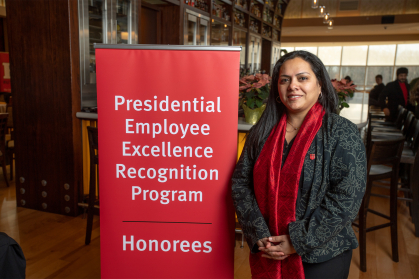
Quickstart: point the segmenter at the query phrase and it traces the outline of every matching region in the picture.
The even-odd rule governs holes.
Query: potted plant
[[[239,105],[243,108],[245,116],[246,122],[253,125],[258,121],[267,105],[263,102],[268,98],[270,90],[270,83],[271,77],[266,74],[257,74],[255,75],[247,75],[240,79],[239,96],[240,100]]]
[[[337,114],[341,114],[340,113],[343,108],[349,108],[349,104],[346,102],[348,97],[352,98],[354,94],[355,90],[357,86],[352,83],[352,81],[348,81],[344,79],[337,81],[336,79],[332,79],[331,81],[334,88],[337,93],[338,97],[338,101]]]

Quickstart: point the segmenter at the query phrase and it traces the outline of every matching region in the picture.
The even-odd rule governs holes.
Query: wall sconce
[[[325,6],[319,6],[319,17],[324,17],[325,11]]]
[[[225,23],[224,27],[226,28],[227,26]]]
[[[329,22],[330,18],[329,13],[325,13],[323,23],[326,24]]]
[[[312,6],[310,6],[314,9],[318,8],[318,0],[312,0]]]
[[[328,23],[328,29],[333,29],[334,24],[334,20],[332,19],[330,19]]]

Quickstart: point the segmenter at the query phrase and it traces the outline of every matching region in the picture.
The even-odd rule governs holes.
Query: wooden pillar
[[[8,33],[12,82],[13,110],[15,137],[16,163],[16,197],[18,206],[50,212],[75,216],[77,212],[77,196],[82,184],[81,121],[76,118],[76,112],[80,111],[79,37],[77,0],[38,0],[34,1],[20,0],[6,0],[8,26]]]

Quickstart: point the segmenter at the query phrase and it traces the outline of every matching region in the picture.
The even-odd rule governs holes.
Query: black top
[[[290,141],[289,145],[285,139],[284,142],[283,153],[282,157],[281,170],[285,163],[292,146],[294,142],[295,137]],[[299,182],[299,188],[297,197],[296,201],[296,205],[298,205],[300,202],[302,191],[304,179],[303,178],[303,172],[304,170],[302,170],[302,171]],[[304,169],[304,167],[302,168]],[[297,209],[297,206],[296,207]]]
[[[291,241],[296,251],[302,258],[303,262],[312,263],[317,263],[329,260],[349,249],[354,249],[359,245],[351,225],[357,214],[362,201],[366,185],[366,159],[365,148],[361,139],[356,125],[346,119],[332,113],[323,119],[323,125],[313,140],[305,157],[300,179],[296,208],[296,221],[289,224],[288,228]],[[259,209],[254,191],[253,176],[253,168],[256,161],[249,156],[249,147],[247,141],[234,171],[232,179],[232,195],[238,219],[249,247],[253,248],[259,239],[271,236],[268,224]],[[292,144],[284,147],[283,161],[284,163],[293,142],[289,142]],[[310,160],[310,154],[315,154],[315,160]],[[267,138],[259,145],[263,147]]]
[[[373,99],[377,101],[379,100],[379,97],[381,93],[385,87],[386,86],[382,83],[380,84],[374,86],[374,87],[369,94],[369,99]]]
[[[400,105],[405,108],[409,110],[413,110],[412,105],[407,101],[407,105],[401,88],[398,80],[388,83],[385,87],[380,95],[379,99],[379,103],[382,109],[387,108],[390,110],[390,115],[387,120],[394,122],[396,120],[398,112],[398,106]],[[405,83],[408,94],[407,100],[409,100],[410,87],[408,83]],[[389,101],[386,105],[386,98]]]

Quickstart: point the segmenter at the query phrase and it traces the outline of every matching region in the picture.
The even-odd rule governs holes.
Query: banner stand
[[[98,111],[101,244],[101,278],[234,278],[234,250],[235,232],[234,209],[232,204],[230,180],[235,166],[237,153],[237,126],[240,59],[240,47],[137,45],[115,45],[95,44],[96,58]]]

